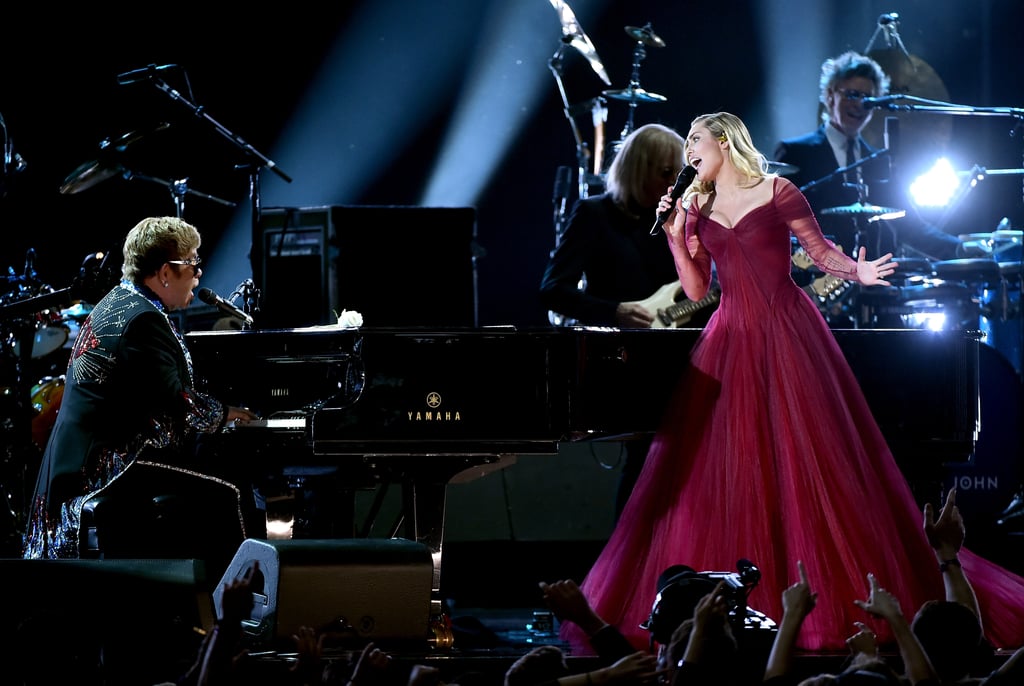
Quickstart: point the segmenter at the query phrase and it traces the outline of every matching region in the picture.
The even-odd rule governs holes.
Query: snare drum
[[[59,311],[45,310],[34,315],[34,324],[35,332],[31,352],[31,359],[40,359],[62,348],[69,338],[70,331],[64,321],[63,317]],[[15,340],[13,349],[16,356],[21,356],[21,340]]]
[[[54,425],[62,400],[66,377],[63,375],[54,377],[45,377],[31,389],[31,397],[33,412],[31,432],[33,441],[39,449],[44,449]]]

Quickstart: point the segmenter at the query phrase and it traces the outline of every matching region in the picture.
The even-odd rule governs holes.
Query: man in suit
[[[837,170],[867,158],[876,152],[860,135],[871,119],[874,110],[864,107],[864,97],[880,97],[887,94],[891,80],[876,61],[864,55],[850,51],[824,61],[821,70],[819,100],[823,107],[822,124],[814,131],[780,141],[773,159],[799,168],[788,178],[804,191],[824,233],[851,255],[861,246],[867,247],[868,258],[875,258],[891,250],[897,257],[918,255],[937,260],[953,259],[958,256],[959,239],[926,222],[918,216],[911,202],[904,183],[897,183],[891,176],[889,155],[880,155],[845,173],[833,174]],[[858,202],[907,211],[906,217],[868,222],[869,215],[853,214],[823,214],[822,209],[852,206]]]

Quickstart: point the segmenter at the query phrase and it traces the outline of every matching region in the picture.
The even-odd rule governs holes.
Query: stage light
[[[952,201],[961,185],[957,174],[949,160],[943,157],[938,159],[932,167],[913,181],[909,189],[913,200],[919,207],[945,207]],[[972,178],[972,185],[977,181]]]

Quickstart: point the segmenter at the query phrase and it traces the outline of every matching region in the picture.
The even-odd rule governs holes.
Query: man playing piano
[[[141,220],[125,237],[121,281],[98,302],[81,327],[70,356],[61,408],[46,447],[29,509],[24,558],[50,559],[79,557],[79,533],[83,504],[100,494],[139,460],[176,466],[188,462],[190,442],[197,432],[215,432],[231,421],[255,419],[255,415],[247,409],[229,406],[193,389],[193,369],[185,342],[167,313],[189,306],[202,273],[198,251],[201,241],[197,228],[176,217],[154,217]]]

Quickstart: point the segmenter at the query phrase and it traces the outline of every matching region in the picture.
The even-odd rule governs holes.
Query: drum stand
[[[562,36],[557,50],[549,60],[548,66],[555,79],[563,105],[563,111],[571,127],[576,146],[578,177],[578,193],[580,198],[588,198],[592,187],[603,188],[603,179],[600,175],[603,149],[603,126],[608,113],[603,98],[598,97],[570,107],[563,80],[564,57],[566,49],[570,46],[576,48],[603,82],[610,85],[610,81],[592,43],[576,19],[574,12],[564,0],[552,0],[552,4],[559,16]],[[556,172],[554,196],[555,249],[561,242],[565,225],[571,175],[570,167],[560,166]],[[589,111],[593,119],[596,137],[595,149],[597,153],[593,163],[594,170],[591,174],[591,152],[584,140],[575,118],[584,111]],[[548,317],[550,324],[557,326],[575,326],[576,321],[549,310]],[[585,288],[585,274],[578,285],[581,290]]]
[[[5,401],[10,403],[9,413],[0,429],[0,447],[3,451],[0,480],[0,557],[20,557],[25,523],[34,485],[34,470],[30,466],[38,463],[40,456],[39,447],[34,444],[31,431],[32,419],[31,384],[28,379],[36,330],[35,322],[22,316],[5,322],[3,328],[10,331],[9,338],[17,344],[5,349],[0,363],[4,366],[4,373],[12,371],[11,386],[4,388]]]
[[[665,48],[666,44],[661,38],[654,33],[651,24],[647,23],[644,27],[626,26],[625,31],[635,42],[633,57],[631,77],[627,88],[620,90],[606,90],[602,93],[609,98],[626,101],[629,107],[626,122],[618,140],[612,144],[612,153],[608,158],[613,158],[620,150],[625,140],[634,130],[635,111],[638,102],[659,103],[668,101],[665,96],[647,91],[640,86],[640,69],[641,63],[647,56],[646,47]]]

